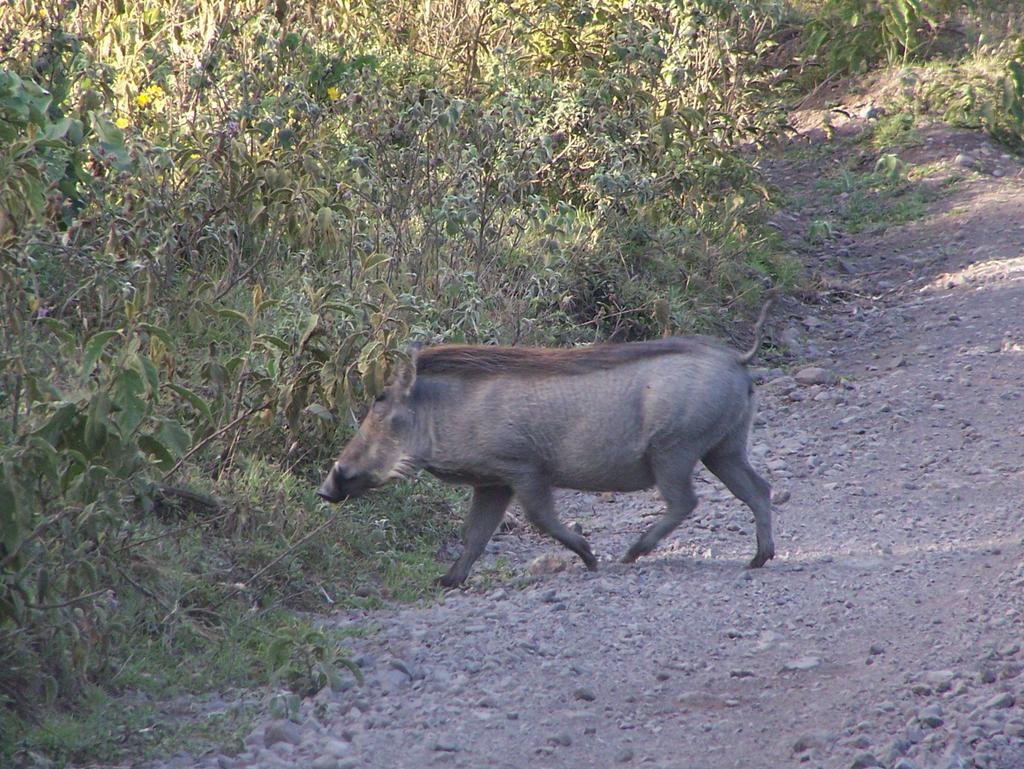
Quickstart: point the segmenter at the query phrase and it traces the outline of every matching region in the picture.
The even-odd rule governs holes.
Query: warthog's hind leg
[[[757,546],[756,553],[748,565],[752,568],[759,568],[775,556],[771,516],[771,492],[769,484],[751,468],[744,452],[733,451],[728,453],[716,453],[706,456],[703,461],[710,471],[716,475],[736,497],[749,506],[755,517]]]
[[[666,511],[663,516],[650,526],[630,548],[622,559],[624,563],[634,562],[637,558],[652,551],[662,539],[678,527],[683,520],[691,515],[699,500],[692,488],[692,475],[695,459],[687,455],[672,454],[655,458],[652,463],[657,487],[666,505]]]
[[[512,490],[504,486],[475,487],[470,509],[463,527],[463,537],[464,549],[461,556],[450,569],[439,581],[442,586],[453,587],[463,583],[466,579],[474,562],[478,559],[503,517],[512,496]]]
[[[523,507],[527,518],[535,527],[554,538],[580,557],[589,570],[597,568],[597,560],[585,538],[566,527],[557,517],[554,510],[552,490],[549,486],[531,480],[515,487],[515,495]]]

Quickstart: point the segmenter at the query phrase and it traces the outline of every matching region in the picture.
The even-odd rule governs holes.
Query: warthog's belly
[[[561,469],[552,474],[552,483],[555,487],[590,491],[608,491],[631,492],[649,488],[654,485],[655,479],[646,461],[603,467]]]

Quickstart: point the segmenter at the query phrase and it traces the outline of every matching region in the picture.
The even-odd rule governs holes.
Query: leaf
[[[291,346],[285,340],[280,337],[268,334],[261,334],[256,339],[256,341],[263,344],[268,347],[274,347],[288,354],[291,350]]]
[[[109,330],[99,332],[93,335],[85,345],[83,355],[82,376],[85,377],[91,374],[98,360],[107,344],[114,338],[120,335],[120,330]]]
[[[366,272],[391,260],[391,256],[385,253],[379,252],[375,253],[371,252],[364,257],[361,261],[362,270]]]
[[[210,424],[213,420],[209,404],[201,396],[189,389],[181,385],[168,383],[167,387],[190,403],[205,419]]]
[[[162,444],[177,457],[181,456],[190,448],[192,441],[190,433],[173,420],[168,419],[164,419],[157,433]]]
[[[161,442],[151,435],[144,435],[139,438],[138,443],[140,449],[154,457],[159,468],[164,471],[168,471],[175,465],[175,459],[165,446]]]
[[[28,445],[36,450],[36,456],[43,461],[44,468],[47,472],[47,480],[57,482],[57,473],[59,461],[59,455],[53,445],[38,435],[34,435],[29,438]]]
[[[110,403],[106,393],[100,392],[95,395],[91,401],[87,415],[84,435],[85,449],[95,456],[101,451],[107,439],[109,422],[108,418]]]
[[[141,323],[137,325],[139,329],[159,338],[171,349],[174,345],[171,337],[167,331],[161,327],[147,323]]]
[[[58,684],[55,678],[49,675],[43,675],[42,679],[44,691],[44,699],[47,706],[53,705],[56,700],[58,692]]]
[[[334,415],[326,408],[322,405],[318,403],[312,403],[306,407],[305,411],[327,422],[333,422],[335,419]]]
[[[239,311],[229,308],[220,308],[216,310],[216,314],[221,317],[240,321],[244,323],[248,326],[250,322],[248,317]]]
[[[112,393],[112,400],[118,411],[114,419],[122,438],[127,438],[135,431],[147,414],[148,410],[147,404],[137,396],[145,390],[145,386],[137,371],[130,369],[123,369],[115,381]]]
[[[43,317],[38,320],[52,331],[64,344],[76,342],[75,335],[69,331],[63,322],[56,318],[50,317]]]
[[[16,516],[17,500],[6,474],[0,474],[0,543],[8,553],[13,552],[21,538],[21,528]]]
[[[45,566],[39,568],[36,581],[36,603],[44,603],[47,595],[50,581],[49,578],[49,573]]]
[[[304,350],[308,342],[317,329],[320,318],[319,314],[314,313],[310,313],[305,320],[303,331],[300,341],[299,350]]]
[[[54,412],[43,426],[36,430],[33,435],[40,437],[55,448],[60,447],[65,430],[70,426],[78,413],[78,408],[76,404],[68,402],[61,402]]]

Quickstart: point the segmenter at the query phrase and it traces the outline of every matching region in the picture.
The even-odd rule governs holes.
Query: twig
[[[302,546],[311,539],[337,520],[338,516],[333,515],[325,521],[254,573],[247,581],[240,584],[230,591],[211,607],[210,611],[216,611],[230,598],[245,589],[259,577]]]
[[[272,403],[268,401],[257,407],[250,409],[197,443],[179,459],[177,463],[163,476],[162,480],[165,481],[172,475],[192,456],[213,440],[225,433],[231,429],[240,422],[269,407]]]
[[[14,562],[24,547],[42,535],[46,529],[68,515],[72,512],[72,508],[67,508],[53,515],[38,524],[36,528],[14,548],[15,549],[0,561],[0,572]]]
[[[29,604],[28,608],[36,610],[49,610],[63,608],[72,604],[92,598],[107,592],[107,588],[104,588],[66,600],[62,602],[53,604]]]

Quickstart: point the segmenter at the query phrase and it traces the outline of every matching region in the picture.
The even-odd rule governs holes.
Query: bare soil
[[[560,495],[562,519],[579,522],[602,562],[592,574],[555,543],[521,526],[496,537],[466,590],[451,591],[436,606],[342,613],[330,622],[374,629],[352,642],[367,682],[322,692],[302,705],[299,724],[269,721],[256,728],[240,756],[178,756],[165,766],[562,768],[628,766],[707,769],[789,767],[1024,768],[1024,325],[1024,170],[980,134],[933,126],[900,154],[909,166],[926,166],[940,193],[921,219],[851,237],[839,232],[823,247],[801,245],[808,223],[838,204],[813,191],[829,160],[790,152],[773,162],[770,174],[778,186],[817,202],[781,216],[778,224],[818,279],[819,290],[776,307],[769,324],[777,355],[762,372],[759,415],[752,434],[752,461],[772,482],[776,499],[776,558],[760,571],[743,568],[755,549],[751,514],[705,471],[698,476],[699,509],[655,553],[630,566],[616,561],[662,507],[656,495]],[[800,385],[788,373],[813,364],[836,374],[835,384]],[[539,576],[523,576],[536,557],[547,556]],[[795,143],[824,141],[804,134]]]

